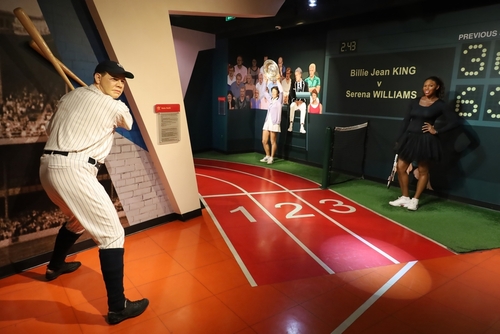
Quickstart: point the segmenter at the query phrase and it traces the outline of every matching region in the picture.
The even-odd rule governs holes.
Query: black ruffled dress
[[[434,135],[428,132],[424,133],[422,129],[424,122],[434,125],[436,119],[442,115],[446,118],[446,122],[444,126],[437,128],[438,134],[452,129],[458,126],[458,117],[456,113],[450,109],[442,99],[438,99],[431,105],[426,107],[419,105],[420,97],[411,101],[408,112],[403,121],[403,123],[397,138],[396,151],[399,158],[408,162],[431,161],[440,161],[442,150],[438,135]]]

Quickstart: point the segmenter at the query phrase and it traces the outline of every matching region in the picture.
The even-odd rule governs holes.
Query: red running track
[[[394,222],[331,190],[321,190],[318,184],[294,175],[266,168],[236,163],[204,159],[195,159],[195,166],[200,196],[251,285],[267,284],[309,277],[452,255],[455,254],[442,246]]]

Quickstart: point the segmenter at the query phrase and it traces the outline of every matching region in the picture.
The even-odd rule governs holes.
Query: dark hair
[[[234,96],[231,90],[228,90],[227,95],[231,95],[232,98],[234,98]]]
[[[311,91],[311,95],[314,94],[318,95],[318,93],[316,89],[314,89]]]
[[[424,80],[424,82],[425,84],[425,81],[430,80],[434,81],[439,87],[440,88],[436,89],[436,96],[441,99],[444,97],[445,91],[444,83],[443,82],[439,77],[435,76],[430,76]]]
[[[276,90],[279,96],[279,90],[277,86],[273,86],[271,89],[271,91],[274,90]]]

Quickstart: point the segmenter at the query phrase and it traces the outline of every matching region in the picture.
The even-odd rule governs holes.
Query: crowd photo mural
[[[279,75],[277,78],[267,78],[264,64],[270,59],[265,55],[260,63],[255,57],[246,66],[242,56],[238,55],[234,63],[229,63],[227,72],[227,110],[256,109],[268,110],[269,104],[269,97],[266,93],[270,94],[268,86],[270,81],[274,87],[278,80],[283,88],[283,105],[289,106],[290,114],[290,119],[293,119],[296,111],[300,111],[301,124],[304,124],[304,119],[307,113],[322,114],[322,105],[320,101],[321,81],[316,69],[316,64],[312,62],[306,65],[303,70],[301,66],[286,66],[284,62],[284,57],[280,56],[275,61]],[[293,131],[290,127],[289,131]]]

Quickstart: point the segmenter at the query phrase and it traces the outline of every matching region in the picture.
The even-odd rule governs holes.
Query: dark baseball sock
[[[53,270],[59,270],[63,265],[68,254],[70,249],[81,235],[82,234],[77,234],[70,231],[66,228],[66,222],[60,229],[56,238],[54,248],[51,259],[48,265],[48,269]]]
[[[123,263],[124,252],[124,248],[113,248],[111,249],[100,249],[99,252],[100,263],[104,281],[106,288],[108,300],[108,308],[109,312],[118,312],[124,309],[125,305],[125,300],[123,283],[124,271],[124,261]]]

